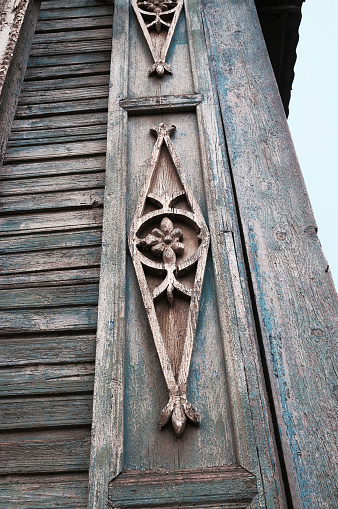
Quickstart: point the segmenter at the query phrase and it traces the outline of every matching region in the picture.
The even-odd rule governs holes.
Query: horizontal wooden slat
[[[12,132],[15,131],[20,132],[30,130],[47,130],[59,128],[75,128],[83,126],[106,125],[107,121],[107,112],[96,112],[92,111],[89,113],[73,114],[36,118],[15,119],[12,125]]]
[[[44,472],[56,472],[84,470],[88,469],[90,441],[90,429],[71,430],[29,431],[25,433],[19,432],[7,433],[3,435],[0,451],[0,473],[4,474]]]
[[[79,207],[88,207],[102,205],[103,201],[103,189],[89,189],[91,190],[71,191],[57,192],[51,193],[8,196],[1,198],[0,203],[0,212],[11,212],[28,211]]]
[[[25,92],[21,93],[18,104],[21,106],[26,105],[59,102],[88,99],[89,98],[94,99],[108,97],[108,85],[94,87],[76,88],[62,90],[57,90]]]
[[[55,308],[36,310],[0,311],[0,321],[3,333],[19,333],[53,331],[72,331],[88,329],[95,330],[97,325],[97,307],[72,307],[70,308]]]
[[[66,393],[89,392],[93,391],[94,369],[94,364],[86,364],[50,365],[39,364],[35,366],[4,368],[0,368],[0,397],[6,397],[24,395],[37,395]]]
[[[88,395],[65,396],[61,397],[55,396],[50,397],[20,398],[0,399],[0,430],[21,429],[34,428],[71,426],[82,425],[91,425],[92,405],[93,395]]]
[[[108,62],[103,62],[82,64],[78,64],[59,66],[48,67],[40,68],[28,68],[25,76],[25,80],[44,79],[50,79],[56,76],[63,77],[61,76],[67,77],[66,76],[70,77],[78,75],[88,75],[105,73],[109,72],[110,67],[110,63]]]
[[[90,7],[102,5],[108,5],[110,0],[62,0],[62,8],[71,8],[86,7]],[[41,10],[60,9],[60,0],[45,0],[41,2]],[[113,3],[111,0],[111,6]]]
[[[30,129],[26,131],[12,131],[9,138],[8,146],[21,146],[29,144],[37,144],[37,139],[39,144],[60,142],[64,143],[70,141],[86,141],[91,140],[93,136],[102,135],[106,135],[107,129],[105,124],[97,124],[99,125],[76,127],[66,127],[46,129],[42,131],[41,129],[37,130]]]
[[[40,138],[40,136],[44,136],[44,133],[41,131],[35,131],[37,137],[33,138],[29,138],[20,140],[19,137],[14,141],[10,141],[7,145],[7,151],[9,152],[15,148],[31,146],[53,145],[57,144],[62,145],[66,145],[69,143],[76,143],[81,142],[84,146],[89,142],[106,140],[106,133],[104,128],[100,130],[105,132],[89,135],[75,134],[75,128],[71,136],[63,136],[60,130],[60,136],[58,136],[58,130],[54,130],[54,137]]]
[[[33,287],[38,286],[49,285],[58,286],[64,284],[72,284],[97,283],[99,279],[99,267],[91,267],[87,268],[60,270],[25,272],[3,275],[0,276],[0,289],[12,288]]]
[[[2,480],[0,488],[0,509],[68,509],[87,509],[88,474],[75,473],[73,474],[52,475],[42,476],[7,476]]]
[[[17,119],[27,117],[43,115],[54,115],[58,114],[63,115],[68,113],[97,111],[102,110],[107,110],[108,100],[105,96],[97,99],[96,98],[80,100],[60,102],[45,104],[36,104],[17,106],[16,117]]]
[[[39,42],[38,45],[35,40],[31,47],[28,65],[33,68],[37,63],[36,57],[48,57],[52,55],[68,55],[75,54],[82,55],[89,53],[93,56],[94,53],[99,55],[103,52],[111,52],[111,30],[107,29],[103,30],[109,35],[104,39],[100,39],[99,35],[96,33],[103,31],[83,31],[89,36],[92,32],[98,35],[93,42],[92,38],[80,41],[64,41],[64,37],[57,39],[62,42],[57,42],[55,34],[50,34],[54,36],[54,40],[50,40],[46,43]],[[69,33],[65,32],[62,34],[77,34],[77,32],[71,32]],[[91,60],[94,61],[101,61],[99,60]]]
[[[7,235],[19,231],[23,233],[33,233],[41,231],[69,230],[76,228],[102,226],[102,208],[94,208],[87,210],[79,210],[59,212],[39,213],[0,217],[0,235]]]
[[[0,247],[0,254],[5,254],[37,251],[44,250],[73,248],[76,247],[101,246],[101,242],[102,234],[101,229],[86,229],[81,231],[53,233],[32,235],[21,235],[8,237],[1,240]],[[31,253],[32,258],[35,257]]]
[[[50,67],[70,65],[77,64],[86,64],[95,62],[105,62],[110,61],[110,51],[106,51],[110,49],[109,45],[105,41],[103,45],[102,42],[99,46],[106,49],[99,52],[73,53],[69,54],[69,50],[64,53],[66,54],[49,55],[30,57],[28,64],[28,69],[33,68]],[[49,72],[47,68],[45,72]],[[93,49],[93,42],[92,47]]]
[[[77,174],[105,170],[105,165],[106,161],[104,156],[91,156],[93,157],[65,159],[53,161],[41,161],[30,163],[4,164],[1,170],[1,175],[3,179],[11,179],[52,175]]]
[[[106,154],[107,142],[105,137],[105,138],[94,141],[67,143],[28,146],[20,147],[14,147],[7,149],[5,157],[5,162],[11,164],[9,163],[20,161],[24,162],[36,159],[58,158],[69,157],[78,157],[82,155],[86,156],[91,155]]]
[[[30,51],[30,55],[34,55],[39,54],[39,46],[43,44],[47,51],[53,51],[47,43],[58,43],[82,41],[84,42],[92,40],[103,40],[112,38],[112,28],[103,28],[101,29],[84,30],[68,31],[67,32],[45,33],[35,34],[33,42]],[[93,43],[91,43],[91,48],[93,48]],[[59,0],[56,1],[59,3]],[[87,45],[90,47],[90,44]]]
[[[109,82],[109,73],[104,74],[87,76],[80,76],[68,78],[67,77],[61,78],[50,79],[31,81],[24,81],[21,91],[25,95],[27,92],[49,90],[53,91],[58,90],[69,90],[73,88],[89,87],[105,85],[108,86]]]
[[[54,249],[35,252],[5,254],[0,256],[0,272],[3,274],[17,274],[23,272],[29,272],[57,270],[63,269],[76,268],[99,265],[100,263],[101,251],[101,247],[80,247],[75,249],[68,248],[66,249]],[[0,277],[0,285],[1,283],[1,275]]]
[[[38,193],[58,191],[79,190],[89,188],[104,188],[105,174],[103,171],[99,173],[93,173],[82,175],[73,175],[50,177],[44,177],[36,179],[22,179],[3,181],[1,184],[1,195],[5,196]]]
[[[35,336],[15,336],[11,335],[6,338],[0,338],[0,366],[8,368],[10,366],[36,364],[50,364],[79,362],[94,362],[95,356],[95,335],[82,334],[72,335],[54,335]]]
[[[0,309],[7,309],[42,308],[63,306],[80,305],[97,305],[98,297],[98,284],[91,284],[89,285],[66,285],[58,287],[41,287],[13,289],[0,290]]]
[[[18,274],[24,272],[32,272],[58,270],[81,268],[99,266],[101,254],[101,248],[99,247],[79,247],[74,249],[70,248],[45,250],[36,252],[16,253],[5,254],[0,256],[0,268],[2,276],[0,278],[0,285],[4,274]]]
[[[102,16],[92,17],[73,19],[68,19],[58,20],[56,23],[55,20],[38,21],[36,28],[36,33],[51,32],[55,32],[65,30],[96,28],[111,27],[112,25],[112,18],[111,14],[106,16]]]
[[[77,8],[68,8],[64,9],[61,3],[58,9],[48,9],[40,11],[38,25],[40,21],[45,20],[53,20],[74,19],[79,18],[81,19],[89,17],[91,18],[101,16],[112,15],[113,10],[113,6],[111,4],[92,6],[85,6]]]

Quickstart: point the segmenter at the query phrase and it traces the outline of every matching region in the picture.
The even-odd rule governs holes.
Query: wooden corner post
[[[251,295],[261,339],[261,346],[274,407],[277,431],[285,464],[284,470],[289,484],[289,502],[296,508],[333,507],[336,503],[336,480],[334,470],[337,454],[334,423],[337,405],[335,393],[337,383],[334,364],[337,339],[337,296],[328,267],[317,236],[317,229],[295,152],[258,19],[254,0],[203,0],[203,12],[210,55],[215,63],[215,80],[228,150],[230,167],[233,180],[252,291]]]
[[[241,242],[241,231],[218,100],[211,55],[207,49],[201,5],[197,0],[132,0],[117,0],[115,4],[109,105],[107,161],[94,401],[89,503],[90,509],[179,507],[283,508],[286,503],[260,355],[249,285]],[[225,2],[222,11],[229,10],[236,14],[236,2]]]

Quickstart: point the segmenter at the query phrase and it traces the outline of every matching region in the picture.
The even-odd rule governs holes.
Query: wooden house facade
[[[317,235],[317,229],[286,122],[295,59],[302,0],[206,0],[64,0],[2,0],[0,43],[0,252],[0,459],[0,509],[209,508],[333,508],[337,503],[334,472],[337,454],[335,427],[337,401],[334,358],[336,333],[337,295]]]

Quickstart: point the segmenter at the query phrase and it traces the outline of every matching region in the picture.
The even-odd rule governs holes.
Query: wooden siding
[[[99,271],[101,251],[102,208],[105,176],[106,130],[112,23],[112,3],[104,1],[82,0],[63,1],[43,0],[28,61],[27,69],[1,170],[0,219],[0,371],[1,487],[0,508],[86,508],[93,384]]]

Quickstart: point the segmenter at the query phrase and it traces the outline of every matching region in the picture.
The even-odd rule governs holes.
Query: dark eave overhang
[[[299,38],[299,27],[301,20],[301,8],[304,0],[255,0],[260,21],[270,58],[275,75],[286,114],[288,115],[291,92],[294,75],[294,68],[296,60],[296,49]]]

